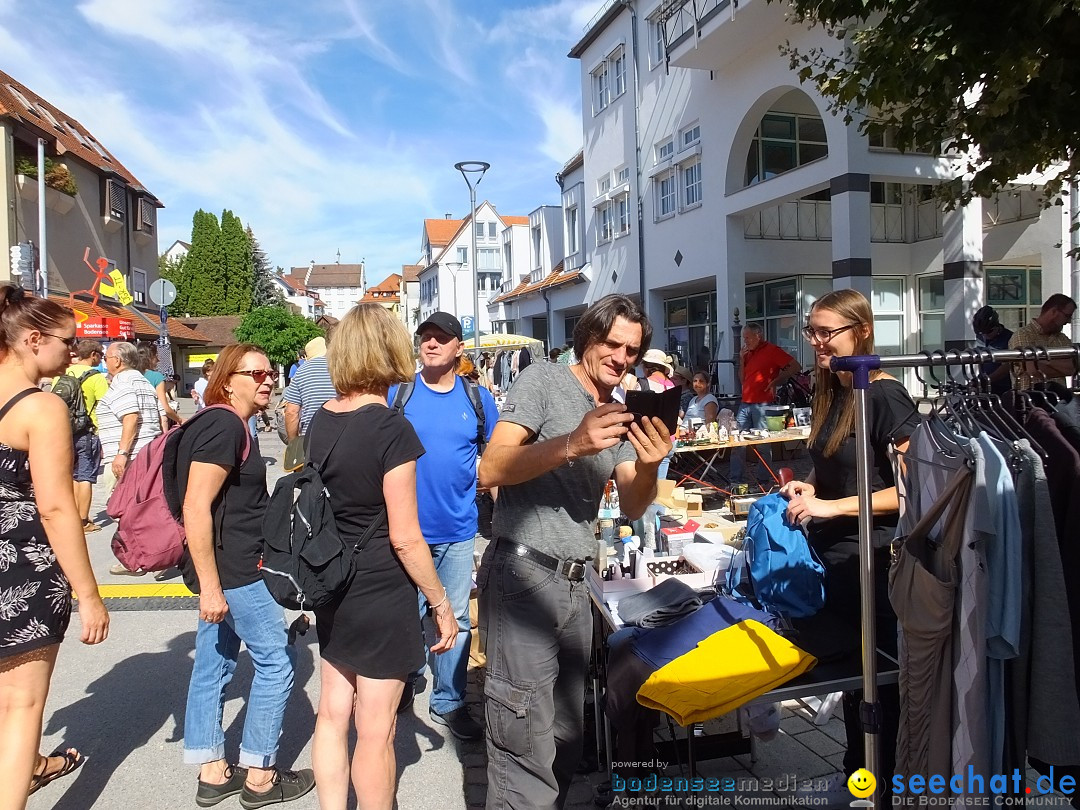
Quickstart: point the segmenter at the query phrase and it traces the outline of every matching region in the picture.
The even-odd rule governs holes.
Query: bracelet
[[[446,601],[447,603],[448,595],[444,588],[444,596],[442,600],[438,603],[434,605],[429,604],[429,608],[432,612],[443,605]]]
[[[570,443],[572,435],[572,433],[567,435],[566,445],[564,454],[567,466],[571,467],[574,465],[574,461],[570,459],[569,454]]]

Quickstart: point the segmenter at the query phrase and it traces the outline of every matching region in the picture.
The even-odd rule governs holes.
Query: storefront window
[[[716,298],[715,291],[701,294],[665,300],[665,337],[663,347],[665,352],[673,356],[677,364],[696,370],[708,370],[716,350]]]
[[[998,311],[1002,325],[1012,330],[1024,325],[1039,314],[1042,302],[1041,268],[1035,267],[990,267],[985,269],[986,301]]]

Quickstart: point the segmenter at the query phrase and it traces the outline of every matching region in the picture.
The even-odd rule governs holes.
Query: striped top
[[[283,394],[284,401],[300,406],[300,435],[305,434],[314,415],[325,402],[336,397],[337,393],[330,378],[326,356],[310,359],[298,370]]]
[[[130,448],[134,457],[140,449],[161,433],[161,419],[164,414],[157,397],[156,391],[141,373],[132,369],[125,369],[114,376],[107,394],[98,402],[97,409],[98,430],[105,462],[109,463],[117,454],[122,433],[122,417],[132,413],[140,414],[134,447]]]

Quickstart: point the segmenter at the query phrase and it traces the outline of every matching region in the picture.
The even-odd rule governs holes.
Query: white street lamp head
[[[456,163],[454,167],[462,174],[470,188],[478,184],[486,172],[491,167],[489,163],[481,161],[464,161]],[[474,183],[470,175],[477,175]]]
[[[485,173],[490,167],[489,163],[481,161],[464,161],[455,164],[455,168],[461,173],[466,182],[470,192],[470,206],[472,262],[471,260],[474,313],[473,323],[474,345],[478,350],[480,346],[480,323],[479,290],[477,274],[476,245],[476,213],[475,190]]]

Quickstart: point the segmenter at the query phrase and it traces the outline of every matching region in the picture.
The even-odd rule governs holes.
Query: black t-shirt
[[[870,440],[872,455],[872,492],[895,486],[893,470],[887,452],[890,443],[908,438],[917,425],[919,418],[914,402],[903,386],[895,379],[884,377],[872,382],[868,389]],[[858,495],[856,439],[853,431],[832,456],[824,456],[825,445],[844,405],[853,394],[850,389],[844,389],[842,394],[835,398],[824,428],[808,450],[814,465],[816,496],[821,499],[832,500]],[[858,517],[843,516],[826,520],[814,519],[809,526],[810,536],[817,546],[826,546],[841,540],[858,540]],[[874,516],[874,544],[879,547],[891,543],[898,520],[898,514]]]
[[[253,443],[247,461],[237,469],[245,447],[246,424],[237,414],[219,409],[204,415],[183,432],[177,450],[177,477],[181,499],[186,492],[190,466],[193,461],[229,467],[230,471],[221,490],[212,505],[215,536],[215,556],[222,589],[231,589],[245,586],[260,580],[259,564],[263,548],[262,522],[268,502],[265,467],[257,446]],[[186,551],[181,566],[185,582],[194,592],[198,592],[198,581],[189,555]]]
[[[386,472],[420,457],[424,449],[412,426],[402,414],[379,404],[370,404],[351,412],[339,413],[320,408],[314,416],[308,430],[308,457],[315,465],[327,460],[321,476],[328,492],[338,530],[347,545],[355,544],[384,506],[383,479]],[[356,559],[356,571],[373,572],[395,569],[400,566],[390,546],[388,526],[385,522],[374,533]]]

